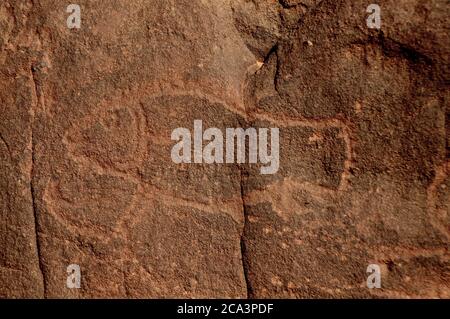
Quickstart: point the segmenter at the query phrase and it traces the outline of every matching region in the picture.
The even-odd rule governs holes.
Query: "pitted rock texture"
[[[383,13],[381,30],[366,28],[367,6],[374,1],[350,0],[152,0],[73,1],[81,6],[81,29],[67,28],[66,2],[57,0],[2,0],[0,10],[0,298],[171,298],[386,298],[399,297],[450,298],[449,131],[450,34],[449,29],[450,3],[445,0],[377,1]],[[280,128],[280,170],[274,175],[261,175],[257,164],[174,164],[171,159],[171,132],[178,127],[193,128],[194,120],[202,120],[204,127],[231,128]],[[382,272],[382,289],[367,289],[367,265],[379,264]],[[66,288],[66,267],[71,264],[81,265],[81,289]]]

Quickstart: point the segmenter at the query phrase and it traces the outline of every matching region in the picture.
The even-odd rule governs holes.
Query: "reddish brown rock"
[[[80,1],[82,22],[81,29],[68,29],[66,5],[56,0],[25,1],[5,0],[0,5],[0,297],[139,298],[187,297],[234,298],[450,297],[449,218],[448,94],[449,70],[448,1],[378,1],[382,11],[382,30],[367,29],[366,1],[263,0],[95,1]],[[280,169],[273,175],[260,175],[260,164],[175,164],[171,159],[171,131],[182,126],[192,131],[194,120],[202,120],[205,128],[280,128]],[[367,289],[367,265],[379,264],[382,272],[382,289]],[[71,264],[81,265],[81,289],[68,289],[66,268]]]

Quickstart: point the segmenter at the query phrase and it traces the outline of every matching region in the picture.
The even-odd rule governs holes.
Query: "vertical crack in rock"
[[[248,223],[249,222],[246,207],[245,198],[244,183],[245,167],[239,164],[240,176],[240,186],[243,215],[244,218],[243,227],[240,239],[241,256],[242,262],[243,272],[246,284],[247,294],[247,299],[254,298],[254,293],[251,281],[249,275],[250,270],[246,243],[245,239]],[[279,49],[279,42],[276,42],[265,55],[264,58],[263,67],[269,65],[270,60],[274,55],[275,59],[275,71],[273,80],[274,88],[277,94],[280,95],[278,85],[278,81],[280,74],[280,64],[278,51]],[[248,95],[244,97],[245,121],[246,121],[252,118],[252,112],[248,110],[246,106],[251,99]],[[251,85],[252,81],[249,78],[255,74],[247,74],[245,81],[245,85]]]
[[[0,139],[4,144],[8,152],[8,154],[10,158],[11,160],[12,158],[12,153],[9,145],[6,140],[1,133],[0,131]]]
[[[239,165],[240,175],[240,188],[242,205],[243,217],[243,227],[240,238],[241,257],[242,261],[243,273],[245,280],[247,292],[247,299],[253,298],[254,296],[253,288],[249,276],[250,269],[249,268],[249,264],[245,239],[248,223],[248,217],[247,213],[245,200],[244,181],[245,168],[243,165]],[[276,61],[276,69],[273,81],[274,83],[274,88],[279,96],[277,80],[279,76],[279,63],[278,50],[279,46],[277,41],[272,47],[265,56],[264,60],[263,65],[268,65],[269,61],[273,55],[275,55]],[[244,98],[245,121],[248,121],[251,117],[251,113],[246,107],[249,98],[248,96]],[[252,81],[250,81],[250,77],[254,74],[249,74],[248,73],[243,85],[251,85]]]
[[[248,222],[248,217],[246,211],[245,199],[244,195],[243,182],[243,169],[240,165],[240,184],[241,198],[242,202],[244,219],[242,231],[240,239],[241,256],[244,276],[246,285],[247,295],[247,299],[252,298],[253,294],[251,283],[249,279],[249,269],[247,252],[245,240],[246,227]]]
[[[278,81],[280,74],[280,64],[278,52],[278,47],[279,49],[278,43],[274,45],[267,55],[267,57],[265,60],[264,64],[267,64],[270,59],[272,55],[274,55],[276,60],[275,63],[275,73],[273,82],[275,91],[276,91],[278,95],[280,95],[278,85]]]
[[[41,273],[44,291],[44,299],[47,294],[47,285],[45,277],[44,268],[42,260],[41,239],[39,234],[40,232],[40,226],[38,217],[38,208],[36,202],[35,174],[35,144],[34,137],[35,115],[35,109],[38,105],[39,101],[39,86],[36,79],[35,74],[35,68],[31,65],[31,78],[33,82],[34,86],[33,94],[35,101],[33,101],[31,108],[31,126],[30,124],[31,132],[31,158],[30,181],[30,188],[34,220],[35,228],[35,234],[36,246],[38,262],[39,269]]]

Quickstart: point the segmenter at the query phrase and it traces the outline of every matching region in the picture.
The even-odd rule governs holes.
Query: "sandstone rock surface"
[[[449,129],[450,34],[449,29],[450,4],[445,0],[377,1],[382,9],[382,29],[368,29],[366,8],[371,2],[359,0],[136,0],[76,0],[81,7],[81,29],[67,28],[66,2],[57,0],[2,0],[0,10],[0,298],[165,298],[170,297],[195,298],[384,298],[401,297],[450,298]],[[257,164],[174,164],[171,159],[171,132],[178,127],[191,128],[199,118],[207,128],[276,127],[280,129],[280,170],[274,175],[261,175]],[[80,264],[83,284],[79,290],[66,288],[67,265]],[[379,264],[382,271],[382,289],[367,289],[367,265]]]

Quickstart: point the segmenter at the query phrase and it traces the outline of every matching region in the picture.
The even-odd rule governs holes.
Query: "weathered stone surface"
[[[261,0],[93,1],[80,0],[82,23],[81,29],[68,29],[66,3],[54,0],[3,0],[0,7],[0,297],[130,298],[197,297],[251,298],[358,297],[450,297],[449,132],[449,1],[378,1],[382,9],[382,30],[367,29],[366,1]],[[171,131],[182,126],[193,130],[194,120],[202,120],[205,128],[280,128],[280,168],[275,175],[260,175],[260,164],[175,164],[171,159]],[[71,263],[81,265],[82,289],[66,288],[67,268]],[[379,264],[382,271],[382,289],[367,289],[367,265]]]
[[[256,297],[449,297],[449,258],[448,187],[444,184],[448,176],[448,150],[446,124],[448,117],[448,29],[443,25],[450,6],[443,1],[431,1],[425,4],[414,1],[403,3],[388,1],[381,3],[384,14],[382,31],[375,32],[364,28],[362,10],[366,4],[362,1],[323,1],[302,17],[297,30],[286,39],[282,39],[266,59],[267,63],[254,77],[246,107],[258,117],[271,118],[277,125],[294,127],[299,123],[309,128],[284,139],[284,146],[291,150],[282,152],[284,161],[282,172],[287,172],[282,181],[264,183],[251,174],[245,199],[247,222],[245,228],[246,264],[250,295]],[[319,157],[296,176],[296,168],[300,162],[307,164],[312,152],[292,147],[304,134],[310,134],[312,140],[323,148],[328,156]],[[365,269],[370,262],[382,265],[384,288],[380,290],[368,290],[365,283]],[[329,130],[333,127],[341,133],[323,135],[324,126]],[[432,28],[427,22],[431,16],[434,22]],[[325,171],[316,167],[318,163],[324,165]]]

